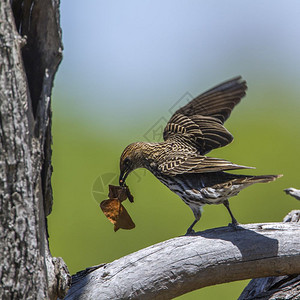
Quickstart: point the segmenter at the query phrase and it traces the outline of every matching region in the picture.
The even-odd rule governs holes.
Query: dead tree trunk
[[[62,57],[61,31],[59,25],[59,0],[42,0],[38,1],[30,0],[18,1],[0,0],[0,209],[0,276],[1,282],[0,299],[53,299],[64,296],[70,281],[67,269],[62,259],[52,257],[49,250],[48,243],[46,216],[50,213],[52,204],[51,175],[51,117],[50,98],[55,73]]]

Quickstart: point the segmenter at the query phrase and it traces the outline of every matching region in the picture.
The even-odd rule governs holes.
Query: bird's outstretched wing
[[[215,148],[222,147],[230,143],[233,139],[233,137],[227,129],[222,124],[227,120],[236,104],[238,104],[244,95],[247,88],[246,82],[239,76],[223,83],[211,89],[200,95],[183,107],[176,111],[167,124],[164,130],[163,137],[165,141],[170,140],[175,140],[179,138],[182,142],[195,148],[203,155]]]

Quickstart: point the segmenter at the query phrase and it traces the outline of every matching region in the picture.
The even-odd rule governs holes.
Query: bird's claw
[[[188,229],[185,235],[185,236],[194,235],[195,233],[196,232],[192,229]]]
[[[232,222],[228,224],[228,226],[233,228],[234,230],[238,230],[238,227],[239,223],[237,222]]]

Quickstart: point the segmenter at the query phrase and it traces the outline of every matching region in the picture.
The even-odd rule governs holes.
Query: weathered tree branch
[[[238,226],[238,231],[230,227],[225,227],[208,230],[191,236],[184,236],[176,238],[157,244],[124,257],[110,263],[88,269],[79,273],[73,277],[73,284],[68,293],[66,299],[128,299],[169,299],[199,288],[211,285],[244,279],[300,273],[300,225],[289,223],[267,223],[265,224],[250,224]]]
[[[238,300],[251,300],[258,299],[262,300],[273,299],[286,299],[284,300],[300,299],[300,275],[288,275],[272,277],[260,278],[251,280],[250,282],[244,290]],[[284,222],[300,223],[300,210],[293,210],[284,218]],[[292,192],[296,189],[287,189]],[[294,192],[290,195],[294,196]]]

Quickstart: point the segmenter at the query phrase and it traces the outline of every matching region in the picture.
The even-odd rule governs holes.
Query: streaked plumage
[[[166,125],[163,134],[164,141],[160,143],[151,143],[139,142],[131,144],[125,148],[120,159],[120,185],[124,184],[126,178],[131,171],[137,168],[146,168],[171,190],[181,197],[184,202],[189,205],[195,216],[195,220],[187,232],[191,232],[194,225],[201,217],[201,206],[208,204],[219,204],[223,203],[228,210],[232,218],[232,223],[236,225],[237,223],[229,208],[228,198],[237,195],[240,190],[255,183],[274,181],[278,175],[254,176],[228,174],[223,171],[251,168],[217,158],[212,158],[204,155],[213,149],[225,146],[233,140],[233,136],[223,125],[230,115],[232,110],[245,94],[247,88],[246,83],[239,76],[217,86],[200,95],[183,107],[177,110]]]

